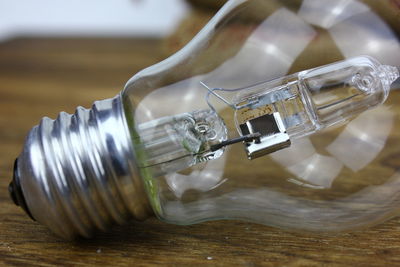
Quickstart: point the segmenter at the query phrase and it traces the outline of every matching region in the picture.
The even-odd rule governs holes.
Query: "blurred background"
[[[110,1],[88,0],[83,1],[73,0],[68,1],[60,0],[1,0],[0,5],[0,106],[2,106],[0,123],[21,125],[17,135],[7,132],[10,127],[4,126],[0,135],[16,138],[18,145],[23,142],[26,132],[45,115],[54,118],[60,111],[73,112],[78,104],[88,108],[94,100],[112,97],[123,89],[126,81],[137,72],[166,58],[186,44],[208,21],[226,1],[222,0],[117,0]],[[30,113],[20,108],[21,104],[30,109]]]
[[[142,36],[151,37],[162,37],[169,33],[182,17],[188,10],[188,5],[182,0],[165,0],[161,1],[153,0],[124,0],[104,1],[88,0],[84,1],[74,0],[67,1],[61,0],[40,0],[36,1],[24,0],[17,1],[0,1],[0,40],[5,41],[13,37],[24,36],[60,37],[65,36],[84,36],[121,37],[119,36],[130,37]]]
[[[71,37],[98,38],[164,38],[173,34],[176,28],[183,27],[190,32],[185,35],[193,36],[227,0],[204,1],[196,0],[125,0],[103,1],[89,0],[85,1],[73,0],[68,1],[58,0],[44,0],[32,1],[28,0],[10,1],[0,1],[0,43],[23,37],[27,38],[67,38]],[[183,20],[190,17],[189,25],[179,25]],[[189,38],[183,37],[184,42]]]

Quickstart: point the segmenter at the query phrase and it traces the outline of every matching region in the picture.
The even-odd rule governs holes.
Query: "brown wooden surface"
[[[44,227],[30,220],[23,211],[10,202],[7,187],[12,175],[12,167],[14,159],[19,153],[28,130],[44,116],[55,117],[62,110],[72,113],[77,105],[89,107],[94,100],[111,97],[121,90],[128,78],[137,71],[162,59],[158,41],[112,40],[94,40],[70,39],[66,40],[24,39],[0,44],[0,227],[0,265],[100,265],[193,265],[284,266],[389,266],[400,265],[400,219],[395,219],[365,231],[334,236],[323,236],[295,234],[260,225],[235,221],[209,222],[191,226],[178,226],[166,224],[153,219],[142,222],[133,222],[127,226],[117,227],[112,232],[100,234],[94,239],[74,242],[66,242],[57,238]]]

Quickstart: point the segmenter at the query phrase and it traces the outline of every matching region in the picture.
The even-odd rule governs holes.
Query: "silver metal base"
[[[150,208],[143,185],[138,173],[132,144],[121,101],[121,96],[114,98],[95,102],[91,110],[78,107],[74,115],[61,112],[55,121],[44,117],[40,124],[32,129],[27,138],[23,152],[19,157],[16,171],[28,209],[35,220],[47,226],[58,235],[68,239],[78,236],[90,237],[95,230],[107,230],[112,224],[122,224],[131,218],[144,219],[151,214]]]

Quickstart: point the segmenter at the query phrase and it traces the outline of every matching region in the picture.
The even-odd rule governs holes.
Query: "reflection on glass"
[[[225,165],[225,158],[223,155],[220,161],[212,161],[198,165],[188,174],[183,174],[178,172],[165,175],[166,182],[171,190],[178,199],[181,199],[185,192],[192,190],[197,190],[201,192],[205,192],[219,186],[224,182],[223,177],[223,168]],[[202,179],[197,178],[202,176]]]
[[[290,172],[296,179],[291,178],[288,180],[299,185],[300,185],[317,189],[323,189],[330,188],[334,179],[338,176],[342,169],[343,164],[331,156],[325,156],[316,152],[312,143],[308,138],[303,138],[296,142],[292,143],[291,147],[271,154],[271,157],[278,162]]]
[[[384,147],[392,129],[395,115],[388,107],[380,107],[375,109],[365,112],[349,123],[338,137],[327,147],[327,151],[349,168],[355,172],[361,170],[373,161],[382,150]]]
[[[398,66],[400,61],[400,47],[398,37],[395,33],[379,16],[372,12],[366,12],[354,16],[330,28],[329,31],[337,46],[345,57],[352,57],[356,55],[364,54],[375,57],[382,62],[385,62],[386,64]]]
[[[240,87],[259,82],[269,80],[283,76],[288,72],[290,67],[298,56],[311,41],[315,37],[316,33],[313,28],[303,21],[297,15],[286,8],[279,8],[270,15],[265,21],[261,22],[249,36],[237,54],[209,74],[203,79],[205,83],[212,87]],[[231,79],[240,74],[241,80],[235,79]],[[244,67],[246,70],[246,75],[242,75]]]
[[[332,1],[310,0],[304,0],[298,14],[302,18],[309,23],[323,28],[328,29],[340,22],[349,18],[355,15],[366,12],[370,10],[368,6],[363,3],[356,0],[342,0]]]

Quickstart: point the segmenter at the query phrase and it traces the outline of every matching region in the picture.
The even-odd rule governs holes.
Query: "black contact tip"
[[[15,204],[16,205],[21,207],[29,216],[32,220],[35,220],[29,210],[24,197],[21,187],[20,183],[20,179],[18,171],[18,159],[16,159],[14,163],[13,179],[8,188],[9,192],[11,198]]]

